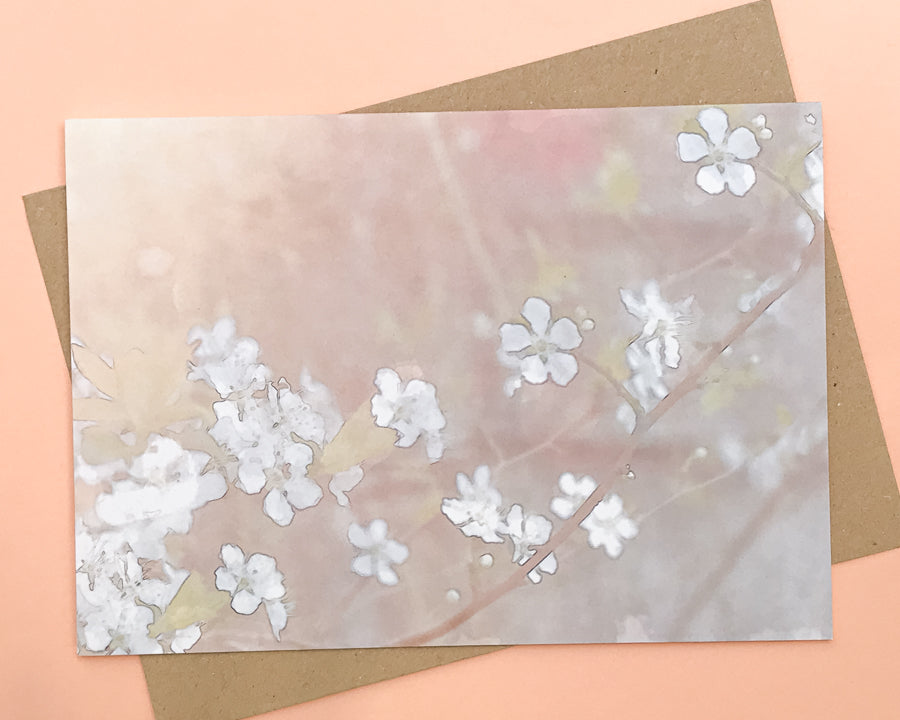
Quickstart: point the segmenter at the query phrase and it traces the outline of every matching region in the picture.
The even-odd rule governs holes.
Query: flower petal
[[[248,590],[241,590],[233,596],[231,605],[235,612],[245,615],[251,614],[257,609],[262,600]]]
[[[553,513],[562,519],[568,519],[573,515],[578,506],[572,498],[566,497],[555,497],[551,499],[550,508]]]
[[[561,491],[567,495],[571,495],[576,493],[577,484],[575,475],[569,471],[561,474],[558,480],[558,485]]]
[[[573,350],[582,344],[582,338],[574,322],[568,318],[561,318],[555,322],[551,328],[549,336],[550,341],[562,350]]]
[[[371,548],[373,544],[367,532],[358,524],[354,522],[348,527],[348,538],[352,545],[360,549],[367,549]]]
[[[503,351],[510,353],[514,353],[522,350],[530,346],[532,342],[532,335],[524,325],[520,324],[504,323],[500,328],[501,347]]]
[[[546,368],[555,383],[561,386],[565,386],[574,378],[578,371],[578,367],[576,359],[571,354],[558,352],[550,355],[547,361]]]
[[[437,434],[429,434],[426,441],[426,452],[430,462],[434,463],[441,459],[444,453],[445,445],[442,438]]]
[[[639,530],[637,524],[630,518],[623,516],[616,521],[615,529],[622,538],[627,539],[632,539],[637,536]]]
[[[374,381],[374,383],[382,395],[389,400],[395,401],[399,398],[401,381],[400,377],[393,369],[387,368],[382,368],[377,371]]]
[[[666,366],[673,369],[678,367],[681,359],[678,340],[674,337],[667,336],[663,339],[664,361]]]
[[[724,141],[728,126],[728,116],[722,109],[713,107],[702,110],[698,113],[697,118],[700,125],[707,134],[712,145],[719,145]]]
[[[615,517],[620,515],[623,510],[623,502],[621,497],[617,493],[612,493],[605,497],[602,502],[609,509],[610,516]]]
[[[740,197],[746,194],[755,183],[756,179],[756,175],[752,166],[748,164],[739,162],[733,162],[726,165],[724,172],[724,179],[729,191],[733,194]]]
[[[380,518],[371,521],[368,528],[368,534],[374,543],[381,543],[386,539],[388,527],[385,520]]]
[[[699,187],[706,192],[714,195],[722,193],[725,188],[725,180],[722,174],[715,165],[707,165],[699,169],[696,176],[696,182]]]
[[[395,540],[388,540],[385,544],[383,550],[385,556],[394,564],[402,564],[409,558],[409,550],[407,546]]]
[[[550,306],[545,300],[535,297],[531,297],[526,300],[523,306],[522,315],[531,324],[534,334],[541,336],[545,335],[549,326],[551,315]]]
[[[254,553],[248,560],[246,566],[247,573],[251,576],[267,577],[274,574],[281,575],[277,570],[275,558],[261,553]]]
[[[216,568],[216,588],[231,593],[237,590],[238,580],[234,573],[230,572],[224,568]]]
[[[287,621],[287,609],[284,603],[278,600],[266,601],[265,608],[273,634],[278,641],[280,641],[280,633],[286,625]]]
[[[287,500],[294,508],[300,510],[315,506],[323,496],[321,488],[314,482],[306,477],[288,479],[284,489]]]
[[[727,152],[741,160],[746,160],[757,157],[760,151],[760,147],[753,132],[749,128],[743,127],[739,127],[732,132],[728,138],[726,145]]]
[[[233,570],[243,567],[244,563],[244,554],[240,547],[232,544],[222,544],[220,551],[220,556],[228,569]]]
[[[472,478],[473,476],[474,487],[482,489],[490,488],[491,473],[489,465],[480,465],[475,468]]]
[[[608,557],[612,559],[616,559],[621,555],[624,548],[624,545],[621,539],[613,533],[608,533],[606,540],[602,544]]]
[[[707,140],[699,134],[682,132],[677,135],[677,147],[679,158],[685,162],[694,162],[701,159],[709,154],[709,146]]]
[[[453,524],[460,525],[468,521],[470,515],[466,505],[461,501],[455,498],[444,498],[441,505],[441,511]]]
[[[547,380],[548,370],[544,362],[536,355],[532,355],[527,357],[522,361],[521,370],[522,377],[528,382],[534,384],[539,384],[543,383]]]
[[[338,504],[345,507],[350,505],[350,501],[346,493],[356,487],[362,480],[364,476],[364,472],[361,466],[357,465],[347,470],[335,473],[327,486],[336,499]]]
[[[267,494],[264,500],[264,513],[274,521],[278,525],[283,527],[288,525],[292,522],[294,515],[294,511],[284,494],[282,490],[272,489]]]
[[[377,578],[380,583],[387,586],[394,586],[399,582],[399,578],[396,572],[387,564],[381,564],[377,569]]]
[[[261,598],[268,601],[279,599],[287,593],[283,583],[283,575],[279,571],[263,577],[254,584],[254,593]]]
[[[170,646],[173,653],[183,653],[194,645],[201,638],[201,630],[198,623],[193,623],[185,628],[179,629],[175,631],[175,635]]]
[[[363,577],[368,577],[373,575],[375,570],[372,556],[368,554],[364,554],[353,559],[351,566],[352,571],[356,574]]]

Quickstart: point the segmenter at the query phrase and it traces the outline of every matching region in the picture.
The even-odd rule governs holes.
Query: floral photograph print
[[[746,106],[385,115],[70,121],[66,128],[71,303],[77,631],[79,653],[99,655],[435,645],[805,639],[831,637],[824,293],[821,109],[812,103]]]

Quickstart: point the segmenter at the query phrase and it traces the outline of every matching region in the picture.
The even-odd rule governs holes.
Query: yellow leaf
[[[711,367],[701,398],[701,407],[704,413],[709,415],[730,406],[734,401],[738,390],[745,390],[754,387],[759,380],[752,365],[744,368],[732,369],[725,369],[718,366]]]
[[[781,428],[785,428],[793,424],[793,418],[792,414],[786,405],[782,404],[778,404],[775,409],[777,421]]]
[[[105,363],[100,357],[84,347],[73,345],[72,350],[73,361],[78,369],[98,390],[107,395],[114,396],[117,390],[116,371]]]
[[[125,428],[128,424],[122,414],[121,408],[113,401],[100,398],[74,398],[73,403],[73,418],[77,421],[88,421],[114,424]]]
[[[701,397],[701,407],[705,415],[710,415],[731,405],[734,399],[735,394],[735,390],[733,386],[719,382],[708,384],[704,390]]]
[[[145,450],[145,445],[138,443],[132,446],[127,445],[121,438],[119,434],[111,431],[103,426],[89,426],[82,431],[81,448],[81,455],[85,462],[92,464],[102,464],[120,459],[129,461],[137,454]]]
[[[208,621],[229,603],[229,593],[217,590],[207,585],[196,573],[192,573],[186,579],[162,616],[148,628],[151,637],[170,632],[186,627],[196,622]]]
[[[625,351],[628,345],[632,342],[633,338],[624,338],[620,339],[613,339],[603,348],[596,354],[596,363],[608,373],[610,377],[619,382],[625,382],[631,375],[631,371],[627,364]]]
[[[330,475],[347,470],[366,460],[379,459],[391,452],[398,436],[394,430],[377,426],[371,413],[371,404],[367,401],[356,410],[346,421],[336,436],[325,448],[309,469],[308,473],[310,477]]]
[[[638,198],[640,190],[640,179],[634,169],[633,164],[628,154],[620,150],[608,153],[598,171],[597,180],[602,192],[602,204],[606,210],[626,216]]]
[[[556,261],[543,244],[535,232],[529,232],[527,236],[532,249],[537,271],[536,286],[536,294],[545,298],[552,298],[557,296],[559,291],[576,280],[578,274],[574,266],[568,263]]]

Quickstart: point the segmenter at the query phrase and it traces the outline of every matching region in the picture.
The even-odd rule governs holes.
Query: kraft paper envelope
[[[793,101],[794,96],[770,3],[760,2],[366,108],[359,112],[544,108]],[[403,648],[211,654],[142,658],[157,720],[245,717],[499,649],[495,647]],[[900,546],[900,499],[830,238],[826,253],[829,378],[829,424],[832,504],[832,558],[839,562]],[[56,188],[25,197],[25,206],[63,347],[69,348],[65,188]]]

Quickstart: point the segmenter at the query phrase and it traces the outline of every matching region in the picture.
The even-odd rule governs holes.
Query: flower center
[[[528,354],[533,354],[538,355],[541,360],[546,363],[549,357],[558,350],[558,346],[551,342],[546,337],[536,337],[533,341],[531,347],[534,352]]]

